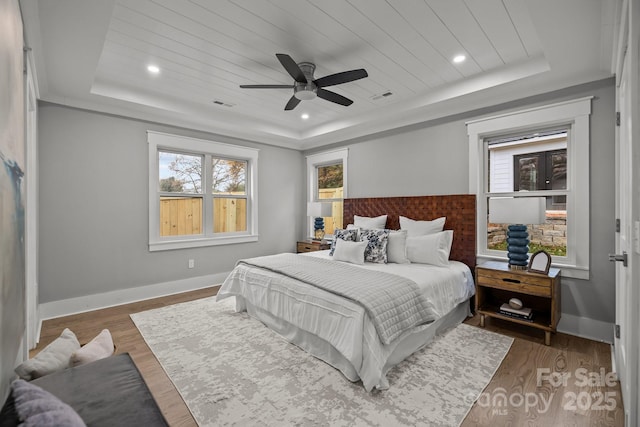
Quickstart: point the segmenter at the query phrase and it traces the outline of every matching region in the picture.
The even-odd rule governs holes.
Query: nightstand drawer
[[[297,253],[303,253],[317,251],[330,249],[330,244],[328,243],[317,241],[301,241],[297,243]]]
[[[477,281],[479,285],[511,291],[521,292],[546,297],[551,297],[552,293],[551,284],[549,280],[543,281],[531,280],[525,280],[520,276],[515,276],[507,274],[484,274],[485,272],[478,271]]]
[[[538,275],[534,273],[529,273],[524,270],[514,270],[517,272],[509,271],[499,271],[480,268],[478,270],[478,275],[495,279],[502,281],[503,280],[515,283],[525,283],[537,286],[541,286],[550,287],[551,279],[544,275]]]

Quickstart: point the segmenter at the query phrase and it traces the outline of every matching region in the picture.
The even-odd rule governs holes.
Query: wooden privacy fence
[[[343,202],[341,200],[332,202],[332,217],[325,217],[325,234],[333,234],[335,229],[341,229],[343,226]],[[319,189],[319,200],[334,199],[336,198],[341,199],[343,198],[343,187],[338,188],[328,189]]]
[[[246,205],[246,199],[242,199],[214,198],[214,233],[226,232],[245,231],[247,230],[247,221],[246,216],[247,212]]]
[[[202,203],[202,198],[184,198],[162,197],[160,201],[160,236],[167,236],[203,234]],[[218,233],[223,232],[246,231],[247,227],[246,212],[246,199],[224,198],[215,198],[213,207],[214,225],[214,232]]]

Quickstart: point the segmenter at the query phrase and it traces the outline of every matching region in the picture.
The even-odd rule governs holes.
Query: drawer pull
[[[312,248],[308,246],[305,246],[304,249],[307,250],[311,250]]]
[[[519,284],[520,282],[521,284],[521,281],[516,279],[506,278],[501,279],[506,282]]]

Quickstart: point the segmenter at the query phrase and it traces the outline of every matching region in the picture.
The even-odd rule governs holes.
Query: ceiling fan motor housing
[[[310,100],[316,98],[317,94],[317,87],[315,83],[313,83],[314,78],[313,76],[315,69],[315,64],[307,62],[302,62],[297,64],[300,69],[303,73],[307,80],[306,83],[295,82],[294,91],[294,96],[301,100]]]

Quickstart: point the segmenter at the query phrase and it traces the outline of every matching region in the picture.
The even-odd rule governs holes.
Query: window
[[[546,208],[545,223],[528,225],[530,242],[529,247],[531,253],[542,250],[556,256],[566,256],[567,238],[566,215],[567,167],[567,143],[568,129],[563,128],[556,130],[538,130],[515,136],[486,138],[485,142],[488,159],[488,190],[490,197],[488,204],[491,210],[491,197],[513,197],[513,193],[523,193],[515,195],[523,197],[532,196],[537,197],[541,196],[546,198]],[[506,231],[509,224],[496,224],[487,222],[487,249],[507,251]],[[551,192],[546,190],[557,190]]]
[[[348,149],[329,152],[307,156],[307,165],[309,185],[309,194],[308,201],[313,202],[319,201],[328,202],[332,202],[332,216],[324,218],[325,230],[326,235],[332,235],[335,229],[343,228],[343,200],[346,196],[347,168]],[[309,235],[313,235],[312,219],[309,219],[308,227],[309,231]]]
[[[149,186],[150,236],[149,246],[151,251],[257,241],[257,188],[255,184],[257,176],[258,150],[214,142],[148,131],[150,176]]]
[[[552,254],[553,265],[563,268],[564,276],[589,279],[589,117],[591,109],[591,97],[577,100],[560,103],[473,121],[467,123],[470,147],[470,191],[478,195],[477,212],[477,254],[480,259],[506,259],[505,229],[508,224],[490,224],[488,215],[493,197],[546,197],[546,219],[544,224],[529,225],[530,252],[542,249]]]

